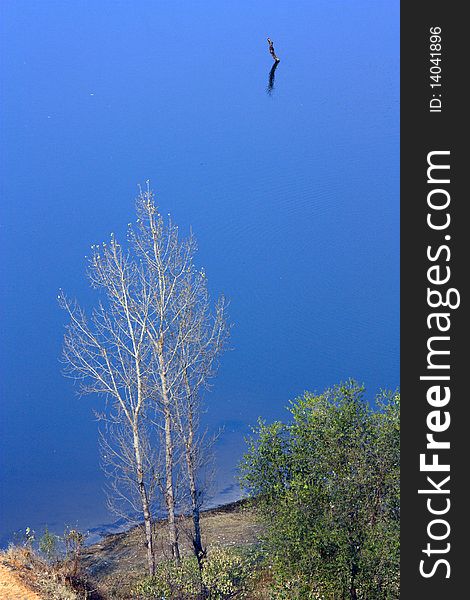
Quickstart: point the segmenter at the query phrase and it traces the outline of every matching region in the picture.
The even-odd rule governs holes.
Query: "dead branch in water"
[[[273,42],[269,37],[267,39],[269,47],[269,51],[275,62],[278,63],[280,60],[276,54],[274,49]]]

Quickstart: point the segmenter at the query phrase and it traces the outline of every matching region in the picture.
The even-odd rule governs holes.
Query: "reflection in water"
[[[271,95],[274,89],[275,77],[275,72],[278,66],[279,62],[277,60],[273,65],[269,73],[268,85],[266,90],[269,95]]]

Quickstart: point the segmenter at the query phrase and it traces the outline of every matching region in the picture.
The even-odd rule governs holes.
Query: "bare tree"
[[[112,235],[110,245],[93,246],[88,273],[92,286],[104,291],[104,299],[92,313],[89,320],[76,302],[71,302],[62,291],[59,296],[59,304],[68,313],[70,321],[66,327],[63,354],[67,374],[80,381],[81,392],[85,394],[96,393],[111,401],[108,409],[121,434],[128,444],[120,459],[132,469],[140,503],[139,507],[144,519],[148,567],[150,575],[155,573],[155,561],[152,530],[152,518],[149,497],[149,477],[145,458],[146,442],[143,436],[143,418],[148,397],[149,358],[151,353],[146,333],[150,310],[149,292],[142,266],[125,253]],[[113,452],[123,452],[123,446],[118,443]],[[127,453],[130,447],[133,454]]]
[[[164,496],[168,519],[169,540],[172,557],[179,560],[180,556],[176,518],[174,439],[174,398],[180,377],[178,371],[178,341],[175,334],[178,318],[178,297],[184,277],[191,263],[194,246],[191,238],[185,241],[180,241],[177,227],[170,220],[166,226],[161,215],[157,212],[152,193],[148,190],[139,194],[137,201],[138,222],[136,227],[130,227],[129,234],[134,249],[139,257],[144,268],[149,297],[150,318],[146,322],[147,333],[151,354],[148,385],[156,407],[163,416],[165,477]]]
[[[108,509],[127,523],[134,526],[140,525],[142,512],[139,482],[136,476],[137,472],[132,432],[122,419],[99,415],[100,418],[105,420],[105,425],[99,430],[100,460],[101,467],[107,477],[107,484],[105,489]],[[148,500],[151,514],[154,515],[157,511],[162,469],[158,457],[157,450],[158,446],[151,440],[153,423],[146,418],[141,421],[141,453]]]
[[[197,473],[204,461],[203,455],[204,437],[199,435],[199,419],[200,415],[199,392],[215,373],[217,358],[224,346],[228,333],[225,315],[226,309],[223,297],[216,303],[215,314],[212,316],[205,272],[195,268],[193,257],[197,249],[195,239],[191,233],[187,239],[180,239],[178,229],[169,218],[167,224],[157,211],[152,192],[148,189],[140,193],[138,200],[138,227],[130,230],[134,247],[144,264],[150,290],[151,314],[148,325],[149,335],[155,359],[153,363],[155,370],[153,379],[154,397],[163,415],[165,438],[165,454],[166,482],[164,493],[168,517],[170,542],[173,557],[179,559],[178,531],[175,517],[176,509],[175,480],[175,451],[179,450],[184,458],[186,476],[189,486],[195,531],[193,542],[197,557],[203,553],[200,530],[199,515],[201,492],[197,483]]]
[[[221,297],[212,315],[205,274],[195,268],[193,261],[196,245],[193,235],[181,240],[177,228],[169,217],[166,222],[157,210],[153,195],[148,186],[137,198],[137,225],[128,227],[129,251],[125,254],[113,237],[110,244],[94,247],[89,272],[92,285],[105,291],[106,300],[92,314],[90,325],[82,310],[61,293],[60,304],[71,316],[65,337],[64,356],[70,375],[81,380],[83,392],[101,394],[112,399],[111,412],[106,414],[107,428],[101,438],[103,465],[111,480],[112,504],[116,510],[133,513],[138,504],[143,511],[150,573],[154,573],[154,556],[152,534],[152,504],[157,484],[161,486],[168,518],[170,555],[180,560],[177,520],[177,482],[182,462],[189,489],[194,526],[193,543],[196,555],[200,558],[203,552],[200,529],[199,514],[202,491],[197,479],[198,471],[205,462],[204,436],[199,433],[200,393],[215,373],[218,359],[228,335],[225,301]]]
[[[200,419],[202,410],[201,399],[201,391],[209,386],[209,381],[216,373],[220,354],[225,350],[229,332],[226,313],[226,303],[223,297],[219,298],[212,315],[205,272],[193,270],[187,276],[179,298],[181,309],[178,321],[179,363],[182,380],[175,403],[175,421],[184,459],[193,524],[192,540],[194,552],[200,565],[205,553],[202,541],[200,522],[200,511],[204,497],[204,487],[201,479],[210,462],[213,439],[207,438],[207,431],[200,432]]]

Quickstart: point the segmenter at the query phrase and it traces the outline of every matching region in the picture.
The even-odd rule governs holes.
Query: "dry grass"
[[[48,600],[83,600],[101,597],[91,593],[90,587],[84,578],[72,575],[72,567],[70,561],[61,561],[50,565],[28,547],[10,546],[7,551],[0,553],[0,596],[2,600]]]
[[[82,550],[80,573],[76,577],[72,561],[56,561],[51,565],[35,552],[24,546],[13,546],[0,555],[0,600],[130,600],[134,597],[131,591],[146,573],[145,538],[141,527],[136,527],[127,532],[108,536],[99,543]],[[256,521],[253,509],[245,502],[238,502],[202,513],[201,520],[204,543],[210,548],[214,546],[249,546],[257,543],[261,533],[260,525]],[[184,556],[192,553],[190,537],[191,520],[183,517],[179,523],[181,549]],[[157,561],[167,557],[167,535],[165,522],[156,524]],[[259,599],[268,597],[263,595],[255,595]]]
[[[29,581],[32,576],[27,570],[27,564],[28,556],[23,552],[9,551],[4,553],[0,554],[0,597],[3,600],[17,600],[20,598],[23,600],[41,600],[41,598]]]

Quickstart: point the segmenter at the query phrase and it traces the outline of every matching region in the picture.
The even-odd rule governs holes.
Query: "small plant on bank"
[[[52,563],[58,560],[58,544],[59,538],[54,534],[50,532],[47,526],[46,527],[44,533],[39,540],[39,551],[45,558],[48,563]]]
[[[24,537],[24,546],[29,548],[31,551],[34,542],[35,540],[35,532],[30,527],[26,527]]]
[[[65,558],[72,564],[71,575],[72,577],[76,577],[79,571],[80,567],[81,552],[85,539],[85,535],[75,529],[67,528],[64,533],[65,553],[66,553]]]

